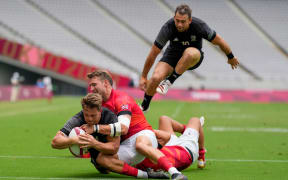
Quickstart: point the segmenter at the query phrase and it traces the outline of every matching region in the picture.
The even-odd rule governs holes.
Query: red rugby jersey
[[[107,101],[102,104],[105,108],[106,107],[116,114],[117,116],[127,114],[131,115],[131,117],[130,126],[127,134],[121,136],[121,141],[125,140],[126,139],[140,131],[143,130],[147,129],[152,130],[151,126],[147,121],[142,111],[134,99],[124,92],[112,89],[110,97]]]

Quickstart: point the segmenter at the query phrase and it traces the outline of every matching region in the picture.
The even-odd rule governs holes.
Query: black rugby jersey
[[[192,17],[192,21],[189,27],[189,29],[184,32],[178,32],[174,22],[174,18],[169,19],[162,27],[160,31],[157,36],[156,40],[154,41],[154,45],[161,49],[165,46],[168,41],[170,41],[170,43],[168,47],[167,46],[167,50],[176,50],[183,51],[188,47],[194,47],[200,50],[201,52],[202,44],[202,40],[203,38],[211,42],[215,37],[216,36],[216,32],[208,26],[205,22],[198,18],[194,17]]]
[[[65,123],[64,127],[59,131],[61,131],[68,136],[71,130],[75,127],[79,127],[84,124],[86,124],[84,117],[83,111],[81,110],[80,112],[75,115],[69,120]],[[116,123],[118,120],[116,115],[111,111],[108,108],[102,107],[101,118],[98,124],[109,124]],[[93,133],[92,136],[99,141],[105,143],[107,142],[107,135],[103,135],[98,133]],[[89,149],[89,151],[92,159],[93,157],[95,160],[99,153],[96,149],[92,148]]]

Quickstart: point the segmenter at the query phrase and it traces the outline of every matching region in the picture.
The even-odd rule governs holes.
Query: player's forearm
[[[160,52],[162,50],[157,47],[158,46],[153,45],[150,51],[148,57],[147,55],[146,61],[144,65],[144,67],[142,73],[142,77],[148,78],[147,77],[147,76],[150,70],[154,63],[156,58]]]
[[[116,127],[120,126],[115,123],[114,124],[104,125],[99,125],[98,133],[105,135],[108,135],[114,137],[114,135],[115,133],[115,136],[124,135],[126,135],[128,132],[128,127],[122,124],[120,124],[121,126],[120,130],[117,128]],[[113,129],[110,128],[113,127]],[[119,131],[121,132],[118,132]]]
[[[147,77],[147,76],[149,72],[155,61],[156,57],[155,58],[148,56],[144,65],[144,67],[142,73],[142,77],[148,78]]]
[[[222,43],[218,45],[222,51],[223,51],[225,55],[227,55],[232,52],[232,51],[229,45],[223,40],[223,42]]]
[[[64,149],[70,147],[73,143],[74,145],[74,143],[73,139],[66,137],[58,137],[53,139],[51,144],[52,148],[57,149]]]
[[[226,41],[219,35],[217,34],[213,41],[212,42],[213,44],[219,46],[219,48],[223,51],[225,55],[227,55],[232,52],[231,48],[230,47]]]
[[[104,143],[97,141],[96,140],[93,146],[93,148],[105,154],[116,154],[118,151],[120,142],[117,142],[119,143],[113,141],[111,142]]]

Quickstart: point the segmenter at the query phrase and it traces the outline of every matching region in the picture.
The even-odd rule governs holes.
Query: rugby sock
[[[157,162],[161,168],[161,169],[165,169],[164,170],[169,172],[170,176],[171,175],[175,173],[181,173],[174,167],[173,166],[173,165],[168,159],[166,156],[163,156],[159,158]]]
[[[147,95],[145,92],[144,98],[141,105],[144,111],[146,111],[148,108],[153,97],[154,96]]]
[[[125,162],[121,173],[121,174],[125,174],[125,175],[137,177],[138,171],[139,170],[131,166],[126,163]]]
[[[148,177],[148,176],[147,172],[145,172],[141,170],[138,169],[137,179],[138,178],[147,179]]]
[[[173,84],[176,79],[182,75],[177,73],[176,74],[175,68],[173,72],[167,79],[171,82],[169,83]]]

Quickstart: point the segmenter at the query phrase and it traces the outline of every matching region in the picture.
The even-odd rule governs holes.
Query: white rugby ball
[[[81,148],[77,145],[76,144],[71,146],[70,145],[69,149],[72,154],[76,157],[81,157],[81,158],[89,156],[89,152],[87,148]],[[74,127],[76,128],[73,128],[69,134],[69,137],[73,137],[77,136],[81,134],[85,134],[85,131],[79,127]]]

